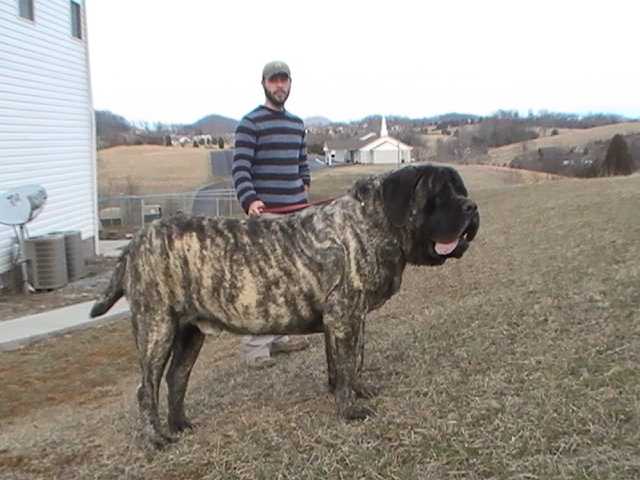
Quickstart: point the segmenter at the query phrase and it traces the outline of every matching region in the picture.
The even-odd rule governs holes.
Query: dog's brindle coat
[[[105,294],[92,308],[91,317],[103,314],[124,294],[130,303],[132,323],[143,377],[137,393],[146,436],[158,447],[175,438],[162,432],[158,412],[158,396],[161,377],[170,358],[166,379],[168,386],[168,426],[173,434],[191,426],[184,414],[184,399],[189,375],[201,348],[205,332],[222,329],[240,334],[304,334],[324,332],[329,386],[335,395],[338,414],[345,419],[364,418],[371,410],[356,402],[356,396],[366,396],[369,390],[358,382],[357,358],[362,345],[365,314],[379,307],[399,290],[405,264],[440,265],[450,257],[460,258],[477,232],[480,218],[458,173],[451,168],[427,165],[406,167],[390,173],[357,181],[349,193],[329,203],[284,216],[235,219],[178,216],[155,222],[141,231],[124,251]],[[450,243],[458,239],[457,247],[448,256],[435,252],[435,242]]]

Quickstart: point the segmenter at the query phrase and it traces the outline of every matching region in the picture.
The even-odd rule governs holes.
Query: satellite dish
[[[0,193],[0,223],[7,225],[22,225],[34,219],[42,210],[47,199],[47,194],[45,189],[39,185],[24,185],[26,186],[17,187],[6,192]]]
[[[26,197],[30,205],[31,211],[28,220],[29,221],[33,220],[43,209],[48,197],[46,191],[42,186],[34,184],[13,188],[8,193],[16,193],[24,197]]]
[[[31,214],[31,207],[30,203],[26,197],[16,192],[4,192],[0,194],[0,223],[7,225],[20,225],[28,222]]]

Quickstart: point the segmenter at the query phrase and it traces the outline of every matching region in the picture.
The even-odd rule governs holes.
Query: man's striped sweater
[[[232,170],[234,185],[238,198],[246,213],[251,202],[260,199],[268,207],[276,207],[306,203],[307,197],[304,186],[310,184],[310,176],[306,153],[304,122],[300,118],[286,111],[276,111],[264,106],[259,106],[244,117],[236,129],[234,154]]]

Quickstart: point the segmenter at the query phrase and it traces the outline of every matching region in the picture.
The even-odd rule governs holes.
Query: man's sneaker
[[[279,354],[287,354],[289,353],[303,350],[309,347],[309,343],[306,339],[302,338],[298,338],[286,337],[286,340],[282,341],[273,342],[270,347],[270,351],[272,355]]]
[[[276,363],[275,359],[267,356],[257,356],[259,357],[249,358],[245,359],[244,361],[249,368],[258,370],[263,369],[269,368],[275,365]]]

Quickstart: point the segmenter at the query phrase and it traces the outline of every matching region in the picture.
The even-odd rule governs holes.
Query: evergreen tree
[[[605,176],[620,175],[630,175],[636,169],[627,144],[623,137],[619,134],[616,134],[612,139],[609,145],[605,159],[601,166],[601,174]]]

